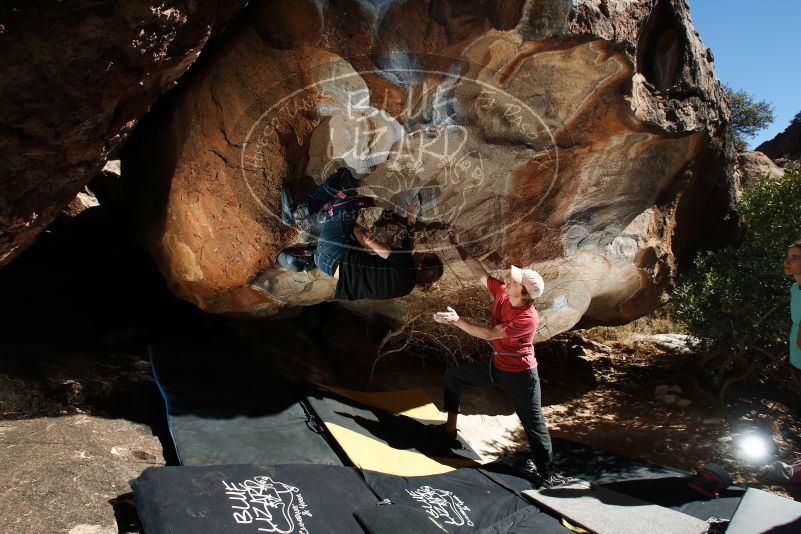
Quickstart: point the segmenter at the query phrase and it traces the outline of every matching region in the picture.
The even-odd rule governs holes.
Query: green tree
[[[747,139],[752,137],[767,127],[775,120],[774,109],[773,105],[763,100],[757,101],[753,96],[742,90],[736,90],[724,84],[724,88],[731,110],[732,116],[731,120],[737,151],[747,150]]]
[[[783,358],[788,349],[789,321],[789,287],[793,280],[783,275],[782,259],[789,244],[801,237],[801,168],[789,168],[782,179],[764,179],[745,191],[737,209],[744,223],[744,231],[738,244],[700,255],[689,272],[682,276],[674,292],[673,303],[677,318],[696,336],[702,339],[700,369],[721,399],[730,385],[756,372],[762,377],[782,378],[790,375]]]

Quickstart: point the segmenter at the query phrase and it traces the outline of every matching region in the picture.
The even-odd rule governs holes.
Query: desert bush
[[[698,361],[701,369],[722,399],[730,385],[749,376],[756,371],[761,378],[789,376],[782,360],[786,353],[789,328],[789,286],[794,281],[783,274],[782,259],[789,244],[801,237],[801,173],[798,167],[788,169],[782,179],[764,179],[745,191],[736,209],[745,225],[739,243],[699,255],[690,271],[682,276],[673,295],[673,306],[677,319],[684,323],[692,334],[701,339],[704,356]]]
[[[762,100],[757,101],[755,97],[744,91],[725,86],[724,87],[731,110],[731,122],[737,151],[747,151],[747,139],[752,138],[760,131],[771,125],[775,119],[774,108],[772,104]]]

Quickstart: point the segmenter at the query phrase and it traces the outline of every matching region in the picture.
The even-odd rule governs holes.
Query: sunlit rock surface
[[[361,180],[361,192],[376,199],[376,207],[363,214],[363,223],[388,240],[400,243],[398,218],[418,193],[424,205],[415,231],[419,248],[438,251],[447,265],[438,291],[413,294],[391,302],[355,302],[348,307],[402,321],[448,302],[457,308],[479,289],[448,243],[443,229],[457,224],[468,248],[501,276],[511,263],[541,270],[548,288],[538,303],[543,338],[571,328],[583,318],[586,323],[622,323],[648,313],[664,301],[664,289],[681,261],[725,236],[725,219],[733,197],[734,153],[726,127],[729,113],[706,51],[691,24],[686,3],[681,1],[532,1],[493,4],[482,2],[267,2],[251,9],[221,50],[140,124],[122,156],[124,194],[137,229],[175,294],[210,312],[268,316],[332,298],[335,281],[318,272],[289,273],[275,263],[279,250],[312,238],[281,222],[279,192],[283,184],[297,200],[338,166],[347,165]]]
[[[761,152],[757,151],[746,151],[738,154],[737,163],[737,169],[741,187],[747,187],[753,185],[763,178],[773,179],[782,177],[784,174],[784,170],[771,160],[768,156]]]

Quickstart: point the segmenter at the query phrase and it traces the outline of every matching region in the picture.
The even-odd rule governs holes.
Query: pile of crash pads
[[[685,472],[624,458],[561,439],[553,440],[557,467],[590,483],[560,494],[536,489],[503,461],[483,465],[467,443],[445,444],[431,426],[443,418],[422,391],[367,393],[310,385],[297,390],[279,378],[252,372],[251,366],[224,360],[225,372],[196,355],[152,350],[153,367],[167,406],[171,434],[182,466],[151,468],[132,483],[142,524],[146,533],[221,532],[364,532],[388,534],[406,532],[570,532],[570,527],[601,533],[651,517],[650,526],[666,524],[669,532],[705,532],[709,518],[732,519],[732,526],[764,522],[766,515],[744,499],[745,490],[731,487],[715,499],[707,499],[687,488]],[[769,505],[784,510],[783,521],[792,525],[796,503],[767,494],[782,502]]]
[[[398,534],[416,532],[506,534],[565,534],[582,530],[602,534],[653,533],[657,534],[723,532],[726,525],[709,519],[731,519],[728,531],[741,534],[759,532],[797,532],[801,521],[801,504],[757,490],[748,489],[728,516],[695,516],[619,492],[602,485],[570,486],[548,490],[534,490],[525,479],[480,468],[463,468],[439,475],[403,477],[342,466],[305,464],[272,465],[234,465],[185,467],[151,467],[131,483],[136,496],[137,510],[146,534],[174,534],[210,532],[228,534],[267,532],[296,533],[345,533]]]
[[[242,356],[220,354],[203,350],[151,347],[150,356],[153,373],[165,403],[169,437],[180,464],[186,466],[239,464],[319,464],[342,465],[341,456],[352,466],[405,476],[444,473],[460,467],[479,465],[480,458],[461,437],[457,448],[445,442],[436,427],[442,420],[442,416],[425,393],[419,390],[367,393],[307,384],[298,390],[281,377],[258,366],[258,362]]]
[[[468,468],[428,477],[400,477],[340,466],[306,465],[257,466],[253,465],[150,468],[131,484],[136,495],[138,513],[147,534],[212,532],[216,533],[297,532],[349,533],[474,532],[489,528],[489,532],[515,532],[504,525],[504,520],[519,528],[525,526],[532,532],[555,533],[569,532],[557,519],[542,512],[521,497],[494,482],[475,469]]]

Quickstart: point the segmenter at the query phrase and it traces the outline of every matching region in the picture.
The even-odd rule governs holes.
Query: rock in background
[[[110,153],[124,140],[134,125],[161,93],[170,88],[197,58],[206,42],[235,14],[244,2],[202,0],[149,1],[145,0],[103,1],[78,0],[69,2],[15,1],[3,2],[0,11],[0,158],[3,163],[0,197],[0,267],[21,253],[50,224],[103,166]]]
[[[798,114],[787,128],[772,139],[759,145],[756,150],[762,152],[775,161],[783,163],[789,160],[801,160],[801,114]]]
[[[63,213],[64,217],[75,217],[87,210],[98,206],[99,202],[93,193],[89,189],[85,187],[83,191],[79,192],[73,200],[68,204]]]
[[[111,420],[85,415],[6,422],[1,427],[5,452],[1,461],[4,477],[13,490],[0,499],[0,509],[7,532],[29,533],[58,532],[109,534],[119,532],[114,508],[115,501],[131,491],[128,482],[148,467],[163,464],[160,442],[152,434],[149,426],[119,419]]]
[[[738,154],[737,165],[737,169],[740,180],[740,185],[745,188],[755,184],[761,179],[765,178],[772,179],[781,178],[784,174],[784,170],[773,162],[768,156],[761,152],[757,151],[746,151]]]
[[[0,497],[0,515],[3,519],[3,531],[23,534],[60,532],[106,534],[128,531],[129,523],[136,523],[133,498],[128,482],[148,467],[165,464],[161,444],[153,432],[153,424],[162,408],[147,360],[136,356],[57,349],[14,348],[4,342],[0,350],[0,434],[4,449],[0,462],[6,488]]]

